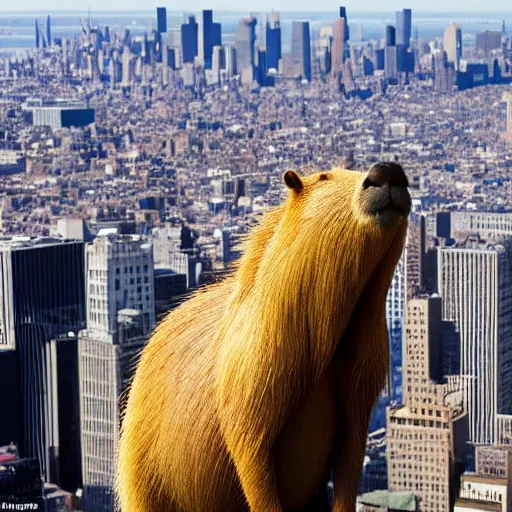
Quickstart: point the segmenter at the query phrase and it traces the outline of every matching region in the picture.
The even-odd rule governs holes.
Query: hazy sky
[[[171,11],[195,11],[207,8],[222,10],[252,11],[282,10],[310,10],[337,11],[338,2],[331,0],[269,0],[188,0],[184,2],[156,2],[144,0],[19,0],[12,1],[6,0],[0,0],[0,11],[13,10],[13,11],[32,10],[85,10],[90,6],[92,10],[145,10],[153,8],[159,5],[165,6]],[[509,3],[502,0],[466,0],[462,3],[458,0],[392,0],[385,2],[381,0],[367,0],[363,2],[355,0],[340,3],[346,6],[349,12],[362,10],[391,11],[405,7],[423,11],[477,11],[484,12],[495,11],[499,12],[508,11],[512,12],[512,8]]]

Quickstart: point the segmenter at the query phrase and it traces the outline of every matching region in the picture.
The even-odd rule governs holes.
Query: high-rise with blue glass
[[[254,66],[254,54],[256,35],[256,25],[257,21],[254,17],[240,20],[236,35],[235,45],[237,60],[237,67],[240,73],[242,73],[244,69]]]
[[[198,54],[198,25],[196,21],[194,16],[188,16],[188,22],[181,25],[181,37],[183,57],[183,63],[193,63],[195,58]]]
[[[47,18],[46,30],[47,38],[47,44],[48,46],[52,46],[51,32],[51,28],[50,15],[48,15]]]
[[[311,81],[311,53],[310,30],[309,22],[304,22],[294,21],[292,24],[292,37],[291,54],[295,75],[297,77]]]
[[[212,69],[212,59],[214,46],[222,46],[221,24],[213,22],[213,10],[203,10],[202,17],[203,15],[203,51],[204,67],[207,69]]]
[[[410,43],[412,28],[412,13],[411,9],[404,9],[396,13],[396,45],[404,45],[409,48]]]
[[[268,69],[273,68],[277,70],[279,67],[279,61],[281,58],[282,51],[281,40],[281,30],[279,13],[273,12],[270,22],[267,22],[266,27],[266,65]]]
[[[14,240],[3,241],[0,248],[0,368],[5,360],[10,360],[9,372],[2,371],[2,387],[0,391],[0,403],[12,403],[11,395],[18,397],[14,407],[0,422],[0,445],[15,441],[19,447],[21,457],[36,458],[45,481],[59,482],[61,473],[59,448],[63,443],[63,430],[59,423],[59,410],[62,397],[57,378],[58,372],[70,372],[72,368],[59,367],[59,349],[53,341],[60,335],[85,328],[85,255],[83,242],[58,239],[34,239],[18,241]],[[67,399],[65,413],[70,424],[72,412]],[[66,451],[70,446],[62,446]]]
[[[157,10],[157,30],[159,34],[161,34],[167,32],[167,15],[166,8],[164,7],[158,7]]]

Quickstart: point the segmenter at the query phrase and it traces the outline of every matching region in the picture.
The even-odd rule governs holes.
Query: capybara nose
[[[386,224],[392,220],[396,214],[403,216],[408,216],[411,208],[411,200],[408,188],[408,181],[402,166],[394,162],[380,162],[372,166],[368,172],[363,182],[363,189],[360,199],[360,206],[365,213],[372,215],[377,215],[382,223]]]
[[[408,181],[402,166],[394,162],[380,162],[373,165],[370,169],[364,183],[364,188],[367,188],[371,186],[376,187],[382,187],[387,184],[390,187],[408,187]]]

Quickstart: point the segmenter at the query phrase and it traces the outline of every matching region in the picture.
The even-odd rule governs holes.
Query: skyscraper
[[[501,243],[480,243],[468,241],[464,246],[438,248],[438,290],[443,299],[443,319],[454,322],[460,333],[460,373],[467,381],[464,398],[469,416],[469,440],[476,444],[491,444],[497,442],[497,415],[510,415],[512,411],[512,375],[509,370],[512,365],[512,354],[509,348],[512,343],[512,331],[509,309],[512,298],[512,269],[511,242],[509,238]]]
[[[484,32],[477,33],[476,38],[476,48],[477,52],[486,56],[488,55],[490,51],[496,49],[501,48],[502,42],[502,33],[498,31],[486,31]]]
[[[167,54],[166,61],[167,65],[173,69],[180,68],[183,62],[183,55],[182,34],[181,29],[171,29],[164,35],[166,36],[162,38],[165,43],[167,47]]]
[[[401,388],[402,384],[401,380],[402,366],[402,353],[403,349],[402,344],[405,314],[406,300],[406,269],[407,253],[405,249],[396,267],[386,301],[386,318],[389,336],[390,356],[390,368],[388,374],[388,380],[387,393],[390,398],[401,401]]]
[[[216,82],[219,83],[220,79],[221,70],[225,69],[225,54],[223,46],[216,46],[213,48],[212,67],[212,71],[215,75]]]
[[[266,25],[266,52],[267,68],[279,69],[279,61],[281,58],[281,30],[279,13],[272,12],[271,19]]]
[[[1,394],[7,393],[18,397],[16,409],[3,416],[0,422],[0,444],[9,443],[14,439],[5,439],[6,431],[15,432],[21,456],[37,459],[46,482],[59,480],[59,447],[61,443],[59,431],[59,391],[57,381],[58,371],[70,371],[59,367],[56,348],[52,341],[58,336],[71,331],[76,332],[85,327],[84,244],[76,241],[48,240],[33,239],[25,241],[3,241],[0,247],[0,348],[0,356],[10,356],[14,367],[9,374],[2,373],[2,380],[10,375],[11,381],[3,381]],[[14,429],[8,424],[15,421]]]
[[[47,40],[47,44],[48,46],[52,46],[51,30],[51,26],[50,15],[48,15],[47,18],[46,28]]]
[[[398,57],[396,43],[396,32],[395,28],[391,25],[386,25],[386,46],[384,50],[384,64],[385,74],[386,78],[396,78],[398,71]]]
[[[404,9],[396,13],[396,45],[403,45],[409,48],[410,43],[412,28],[412,13],[411,9]]]
[[[256,80],[261,86],[267,85],[269,79],[267,79],[267,71],[268,67],[266,54],[265,50],[261,48],[257,50],[257,58],[255,66],[256,68]]]
[[[310,81],[311,79],[311,54],[310,31],[309,22],[303,22],[293,21],[292,26],[292,34],[291,57],[294,69],[295,76]]]
[[[183,58],[183,63],[193,63],[195,58],[198,54],[198,25],[193,15],[188,18],[188,23],[181,24],[181,35]]]
[[[345,24],[344,33],[345,41],[347,41],[350,39],[349,35],[349,31],[347,14],[346,9],[344,6],[340,6],[340,18],[344,19],[344,26]]]
[[[125,86],[127,86],[131,84],[133,73],[132,55],[128,47],[125,47],[123,51],[122,58],[122,81]]]
[[[166,32],[167,32],[167,12],[165,7],[158,7],[157,10],[157,28],[158,34],[162,34]]]
[[[114,510],[113,499],[114,470],[121,410],[124,403],[120,398],[126,391],[134,370],[136,359],[155,323],[154,279],[152,246],[134,236],[107,235],[98,238],[87,248],[88,274],[87,330],[79,333],[80,404],[82,459],[85,512],[110,512]]]
[[[442,384],[436,383],[440,376],[443,343],[442,332],[441,297],[431,297],[408,301],[406,331],[406,345],[404,380],[404,406],[390,408],[387,415],[388,437],[387,455],[388,461],[388,483],[390,491],[411,491],[419,498],[420,512],[433,512],[449,509],[456,487],[456,462],[463,462],[465,458],[464,444],[466,440],[467,417],[462,406],[462,394],[454,383]]]
[[[396,46],[396,28],[391,25],[387,25],[386,28],[386,47],[395,46]]]
[[[239,20],[236,36],[235,45],[237,60],[237,66],[239,73],[243,73],[245,69],[250,67],[253,68],[255,60],[254,59],[255,44],[256,38],[256,26],[257,20],[253,17],[249,18]]]
[[[226,68],[228,77],[232,77],[237,74],[236,60],[236,51],[234,46],[227,46],[225,52]]]
[[[40,48],[41,42],[40,37],[39,24],[37,18],[35,20],[35,46],[38,50]]]
[[[211,69],[212,63],[213,48],[215,45],[213,44],[214,40],[213,27],[213,10],[203,10],[203,24],[202,28],[203,34],[203,51],[204,67],[207,69]]]
[[[445,28],[444,34],[444,38],[443,43],[445,52],[446,52],[448,61],[454,64],[456,72],[457,70],[458,72],[460,64],[460,60],[462,56],[462,34],[461,30],[457,24],[452,24]]]
[[[334,21],[332,27],[332,35],[331,58],[331,69],[333,73],[342,73],[345,56],[346,34],[346,23],[344,18],[339,18]]]
[[[384,50],[384,66],[386,79],[387,78],[393,79],[397,77],[398,71],[398,63],[397,46],[387,46]]]
[[[455,84],[456,77],[455,68],[453,63],[448,63],[446,53],[446,51],[438,51],[432,55],[433,62],[434,74],[434,90],[441,92],[451,92]]]

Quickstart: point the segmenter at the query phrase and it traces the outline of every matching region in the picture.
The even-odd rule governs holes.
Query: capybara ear
[[[287,170],[283,175],[283,180],[286,186],[290,189],[296,191],[294,192],[299,192],[303,189],[303,185],[302,181],[300,177],[296,172],[292,170]]]

